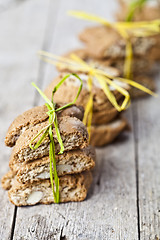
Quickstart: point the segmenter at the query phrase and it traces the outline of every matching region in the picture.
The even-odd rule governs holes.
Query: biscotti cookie
[[[113,106],[104,92],[100,85],[96,79],[93,79],[93,85],[92,89],[93,99],[93,111],[97,111],[101,110],[101,111],[105,110],[105,111],[113,109]],[[70,76],[64,83],[58,93],[59,94],[55,93],[54,98],[57,103],[61,98],[61,102],[62,100],[61,96],[63,96],[63,101],[65,102],[69,102],[73,100],[77,93],[79,86],[79,82],[76,77],[72,76]],[[88,101],[89,94],[89,90],[87,85],[88,75],[84,74],[79,74],[79,77],[82,79],[83,83],[83,87],[81,92],[77,100],[77,104],[82,106],[85,108],[86,105]],[[64,75],[64,73],[57,78],[52,81],[48,86],[45,91],[45,95],[49,98],[51,98],[52,92],[52,91],[57,84]],[[113,93],[116,98],[117,101],[122,99],[123,97],[124,96],[113,87],[111,85],[109,88]],[[122,87],[127,90],[131,89],[130,88],[128,84],[124,83],[121,82],[117,80],[113,80],[117,85]],[[94,114],[93,117],[94,119]]]
[[[43,142],[36,150],[31,149],[29,145],[31,141],[39,132],[41,130],[48,126],[48,121],[46,121],[28,129],[24,133],[20,135],[13,150],[12,157],[16,160],[20,162],[28,161],[44,157],[45,156],[49,155],[49,143],[50,141],[48,136],[47,135]],[[80,148],[80,149],[84,148],[88,146],[88,135],[87,130],[83,123],[78,119],[74,117],[70,117],[66,116],[67,117],[61,117],[58,119],[58,123],[59,129],[63,143],[64,147],[64,151],[67,151]],[[57,135],[54,126],[53,127],[53,136],[55,144],[55,152],[57,155],[60,150],[60,146],[57,139]],[[39,140],[41,136],[38,136],[34,141],[32,144],[34,146]]]
[[[96,126],[92,125],[91,128],[91,138],[90,142],[92,146],[96,146],[98,147],[103,146],[110,143],[114,141],[117,136],[124,130],[127,128],[128,128],[128,124],[126,120],[122,118],[119,118],[108,124],[104,124],[99,126]]]
[[[65,175],[79,173],[90,169],[94,167],[95,165],[95,151],[93,147],[90,146],[86,148],[81,150],[74,150],[67,152],[62,153],[64,154],[58,155],[56,156],[56,160],[57,172],[58,176],[63,176]],[[32,183],[33,181],[37,181],[47,179],[51,178],[50,177],[50,161],[49,156],[48,156],[37,160],[22,164],[14,161],[10,162],[10,166],[13,171],[16,172],[16,178],[18,182],[23,183]]]
[[[110,122],[114,119],[119,115],[119,113],[114,106],[112,109],[108,110],[103,110],[99,109],[99,111],[95,111],[93,112],[92,123],[93,125],[97,125],[106,124]],[[121,101],[117,101],[120,103],[121,103]]]
[[[12,187],[9,191],[8,193],[9,199],[14,205],[19,206],[34,205],[39,203],[42,204],[49,204],[54,203],[53,193],[52,190],[50,180],[42,180],[44,181],[35,182],[31,184],[21,184],[15,181]],[[88,171],[80,174],[71,175],[67,175],[59,178],[59,184],[60,202],[81,201],[82,201],[86,198],[88,190],[91,184],[92,180],[92,176],[91,172]]]
[[[126,54],[126,50],[125,49],[126,45],[126,41],[120,35],[117,31],[112,28],[111,28],[104,26],[100,26],[96,27],[93,27],[85,29],[79,36],[80,40],[81,40],[86,43],[86,50],[89,55],[90,56],[94,58],[100,58],[98,59],[109,58],[116,58],[114,59],[121,58],[125,58]],[[156,36],[146,37],[139,38],[141,37],[133,37],[131,38],[131,42],[133,47],[133,51],[134,57],[147,56],[152,59],[154,58],[153,53],[159,43],[158,35]]]
[[[48,118],[48,113],[47,115],[48,109],[44,104],[43,106],[33,107],[35,108],[30,109],[17,117],[12,123],[9,128],[5,139],[5,144],[10,147],[14,146],[17,140],[22,133],[26,130],[39,123],[46,121]],[[67,116],[76,117],[82,120],[83,118],[84,111],[82,107],[74,105],[71,106],[61,111],[58,111],[57,114],[58,117]],[[56,104],[56,108],[58,108],[62,106],[62,104]]]

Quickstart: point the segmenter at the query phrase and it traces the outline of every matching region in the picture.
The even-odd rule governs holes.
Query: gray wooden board
[[[49,1],[37,0],[35,2],[27,1],[17,7],[1,13],[0,16],[0,27],[1,31],[0,44],[0,81],[1,85],[0,90],[0,153],[1,151],[0,160],[1,165],[0,172],[0,177],[7,172],[10,152],[11,149],[4,146],[4,138],[9,125],[17,115],[33,106],[34,92],[35,92],[30,83],[37,80],[38,64],[36,53],[42,45],[47,17],[47,13],[49,5]],[[6,239],[10,239],[12,230],[12,226],[14,215],[14,211],[15,207],[8,201],[7,192],[6,192],[0,188],[0,239],[4,240]]]
[[[22,1],[16,0],[7,0],[3,1],[5,0],[0,0],[0,13],[5,12],[3,11],[8,11],[8,9],[16,7],[18,7],[18,5],[22,4],[26,1],[28,0],[20,0]]]
[[[141,239],[145,239],[156,240],[160,239],[160,98],[158,97],[157,99],[153,98],[142,99],[141,101],[136,101],[134,104],[134,116],[136,125],[135,125],[137,145],[138,169],[138,181],[139,199],[140,229],[140,233]],[[158,92],[160,92],[160,74],[157,78],[157,82]]]
[[[69,203],[57,205],[39,205],[31,207],[21,207],[17,209],[17,214],[14,215],[14,206],[9,203],[7,199],[7,195],[1,188],[0,193],[1,200],[0,205],[1,209],[0,220],[0,239],[10,239],[12,229],[14,229],[13,235],[13,239],[17,240],[21,239],[26,240],[35,239],[65,239],[69,240],[76,239],[86,240],[91,239],[145,239],[157,239],[160,237],[159,228],[159,202],[160,198],[159,179],[159,169],[160,167],[158,159],[159,155],[158,133],[160,126],[158,116],[160,116],[159,105],[159,99],[149,98],[135,102],[126,115],[132,127],[133,131],[122,134],[115,143],[104,148],[97,149],[97,161],[96,168],[94,172],[94,181],[86,201],[79,203]],[[57,54],[62,54],[71,49],[82,46],[79,42],[76,35],[86,26],[92,25],[92,24],[71,18],[66,15],[67,11],[72,9],[83,10],[98,14],[104,17],[113,18],[113,11],[116,7],[115,1],[101,1],[101,3],[97,0],[92,1],[88,0],[77,1],[71,0],[49,1],[36,0],[34,1],[28,0],[16,6],[12,0],[14,8],[8,10],[5,6],[5,11],[0,13],[0,24],[3,36],[0,40],[0,63],[2,70],[0,68],[2,88],[0,88],[1,95],[0,110],[1,115],[0,122],[1,143],[0,147],[1,153],[0,160],[2,167],[0,171],[1,176],[6,172],[7,168],[9,155],[10,151],[2,144],[7,127],[14,117],[34,104],[43,103],[30,85],[30,81],[36,81],[43,89],[57,74],[54,67],[37,60],[35,53],[41,48]],[[150,114],[149,115],[146,106],[150,106]],[[12,225],[15,216],[15,229]]]

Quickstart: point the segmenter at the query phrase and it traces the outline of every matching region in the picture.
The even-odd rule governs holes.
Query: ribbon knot
[[[90,68],[89,72],[88,73],[89,76],[94,76],[95,74],[95,72],[93,68]]]

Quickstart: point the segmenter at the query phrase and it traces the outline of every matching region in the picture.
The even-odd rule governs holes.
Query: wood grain
[[[33,104],[34,94],[35,90],[31,86],[31,81],[36,81],[37,79],[38,64],[36,52],[42,45],[43,41],[48,8],[49,6],[49,1],[37,0],[33,2],[28,1],[14,9],[10,9],[1,14],[0,19],[1,39],[0,37],[0,74],[1,78],[0,97],[1,95],[0,104],[0,134],[1,132],[0,141],[0,153],[1,151],[0,160],[1,165],[0,172],[0,177],[7,172],[10,152],[10,149],[4,146],[4,140],[7,129],[15,117],[24,111],[30,108]],[[10,239],[12,234],[12,224],[14,224],[14,218],[15,208],[8,200],[7,193],[0,187],[0,207],[1,211],[0,218],[0,239]]]
[[[6,1],[0,0],[0,13],[5,12],[6,11],[7,13],[9,9],[16,8],[21,4],[23,4],[25,1],[29,1],[27,0],[20,0],[22,1],[16,0],[4,0]]]
[[[156,100],[156,98],[149,97],[141,100],[134,103],[134,112],[135,126],[136,136],[137,152],[138,174],[138,179],[139,207],[139,211],[140,219],[139,217],[140,238],[143,239],[157,240],[160,239],[160,163],[159,159],[160,155],[160,118],[160,101],[159,96]],[[157,82],[158,92],[160,92],[160,76],[157,76]]]

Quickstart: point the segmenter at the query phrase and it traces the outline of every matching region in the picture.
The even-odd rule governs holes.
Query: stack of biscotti
[[[117,31],[111,28],[104,26],[93,27],[87,28],[81,32],[79,36],[80,40],[85,43],[85,49],[79,51],[85,52],[81,55],[85,55],[86,58],[91,60],[96,61],[103,66],[109,66],[117,68],[120,72],[120,76],[123,76],[124,64],[126,56],[126,42],[120,35]],[[154,81],[151,77],[155,71],[155,64],[154,64],[157,59],[157,54],[159,54],[157,50],[160,42],[159,35],[155,35],[157,36],[141,38],[137,37],[131,37],[132,49],[133,49],[132,72],[133,74],[132,79],[143,85],[151,90],[155,90],[155,85]],[[134,89],[133,92],[131,89],[131,97],[137,97],[146,95],[145,92]]]
[[[43,105],[31,109],[18,116],[13,122],[9,128],[5,140],[6,145],[13,148],[9,163],[10,170],[2,179],[2,185],[4,189],[8,190],[9,200],[14,204],[18,206],[33,205],[38,203],[49,204],[54,202],[53,194],[50,179],[49,137],[47,136],[41,145],[36,150],[32,150],[29,146],[31,141],[41,129],[45,128],[48,124],[47,106]],[[87,129],[81,121],[84,113],[83,108],[73,105],[72,106],[57,112],[58,125],[64,147],[64,153],[59,155],[60,148],[54,126],[53,127],[53,135],[55,146],[57,173],[59,177],[59,184],[60,202],[77,201],[81,201],[85,199],[87,194],[88,189],[92,181],[92,176],[90,170],[95,166],[95,153],[93,147],[89,146]],[[40,136],[31,144],[35,145],[38,141]],[[56,105],[57,108],[63,105]]]
[[[124,130],[128,127],[128,125],[125,119],[121,117],[119,113],[111,103],[105,94],[97,80],[98,79],[93,79],[92,93],[93,97],[93,111],[90,141],[91,145],[96,146],[102,146],[110,143]],[[79,88],[79,84],[80,84],[78,80],[75,76],[71,75],[64,83],[59,92],[54,94],[54,99],[58,102],[63,100],[65,102],[71,102],[74,98]],[[90,92],[89,91],[87,83],[88,77],[87,73],[79,73],[79,77],[83,80],[83,87],[81,92],[77,100],[77,103],[85,108],[87,104],[89,97]],[[53,80],[45,90],[45,95],[49,98],[51,98],[53,89],[58,83],[61,79],[61,78],[67,74],[63,72],[60,76]],[[123,101],[124,96],[112,87],[109,88],[113,93],[116,99],[119,104]],[[117,84],[117,85],[121,86],[127,90],[130,88],[127,84],[114,80]],[[117,70],[109,68],[110,72],[109,72],[112,76],[117,74]],[[66,70],[69,71],[69,69],[65,69]],[[64,69],[60,69],[63,71]],[[108,67],[107,70],[108,73]]]
[[[160,0],[153,0],[151,1],[147,1],[141,6],[143,7],[136,8],[134,13],[132,21],[149,21],[153,20],[160,19]],[[129,12],[131,1],[129,0],[119,0],[120,8],[119,7],[117,14],[116,12],[116,17],[118,21],[125,21]],[[156,47],[151,57],[155,60],[156,60],[160,61],[160,33],[158,37],[156,35],[156,37],[155,41],[157,42]],[[150,56],[149,57],[150,59]]]

